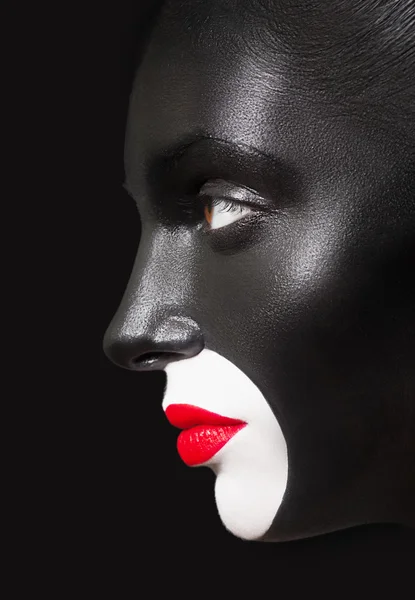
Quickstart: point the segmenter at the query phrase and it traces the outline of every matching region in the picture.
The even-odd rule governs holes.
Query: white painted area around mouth
[[[167,383],[163,400],[163,410],[172,404],[190,404],[221,415],[245,421],[248,425],[240,431],[216,454],[201,466],[209,466],[216,473],[215,496],[219,515],[226,528],[238,538],[253,540],[262,537],[269,529],[279,508],[286,489],[288,473],[288,462],[286,442],[280,426],[269,405],[260,391],[247,375],[227,359],[215,352],[206,348],[192,358],[171,363],[166,367]]]

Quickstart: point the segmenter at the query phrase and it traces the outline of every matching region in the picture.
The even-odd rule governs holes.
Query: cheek
[[[330,228],[322,229],[319,223],[303,222],[297,217],[288,222],[286,217],[273,217],[257,243],[251,246],[241,244],[238,251],[230,255],[211,250],[206,252],[203,267],[203,275],[196,283],[196,296],[201,298],[208,317],[207,334],[216,340],[231,341],[232,345],[242,343],[244,348],[249,351],[251,344],[256,347],[259,339],[267,340],[268,351],[270,339],[276,346],[287,330],[297,329],[313,307],[320,308],[336,276],[336,248]]]
[[[402,323],[413,322],[413,317],[403,305],[403,299],[415,297],[409,292],[404,255],[411,256],[405,248],[393,249],[385,238],[383,221],[388,220],[389,228],[396,227],[379,204],[375,220],[368,197],[359,197],[363,207],[357,205],[357,192],[352,194],[353,202],[346,196],[351,182],[344,181],[331,190],[322,184],[304,204],[269,217],[254,242],[239,242],[237,250],[229,254],[213,249],[206,244],[201,251],[200,274],[194,288],[200,319],[203,324],[208,345],[229,354],[251,374],[274,385],[292,390],[289,395],[318,399],[320,407],[332,410],[332,397],[361,396],[372,377],[372,386],[386,389],[377,391],[383,397],[395,381],[398,370],[393,359],[400,354],[406,331],[397,328],[399,314],[403,313]],[[403,237],[397,233],[387,239],[400,241]],[[394,330],[394,341],[389,335]]]
[[[382,342],[382,356],[379,349],[380,334],[385,328],[382,321],[387,315],[378,294],[382,282],[373,270],[373,253],[367,251],[363,241],[350,231],[347,219],[341,218],[333,208],[332,215],[299,213],[288,218],[274,218],[260,241],[253,246],[229,256],[213,252],[207,253],[203,273],[203,292],[204,312],[201,316],[205,327],[207,345],[226,355],[267,391],[267,396],[283,422],[293,420],[294,427],[308,419],[312,431],[321,429],[321,413],[339,424],[344,412],[335,407],[344,402],[353,414],[363,413],[366,409],[360,405],[369,381],[386,389],[394,368]],[[380,363],[383,369],[379,375],[374,372]],[[386,390],[378,393],[386,398]]]

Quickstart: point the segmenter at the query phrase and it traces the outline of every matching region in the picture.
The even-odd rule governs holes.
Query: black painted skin
[[[415,43],[413,3],[377,1],[211,1],[170,1],[162,9],[134,81],[127,128],[125,152],[126,182],[138,205],[143,229],[136,262],[126,293],[105,337],[105,352],[118,365],[135,370],[162,369],[170,361],[194,356],[206,346],[232,361],[259,387],[277,417],[287,441],[289,464],[288,491],[264,541],[285,541],[316,535],[365,523],[388,522],[413,525],[415,501],[415,288]],[[207,200],[198,193],[205,182],[216,181],[216,196],[246,201],[253,211],[235,223],[211,232],[202,212]]]

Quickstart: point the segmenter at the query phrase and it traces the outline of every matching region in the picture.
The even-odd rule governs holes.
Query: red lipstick
[[[166,409],[165,413],[170,423],[174,426],[184,430],[180,434],[177,441],[177,449],[182,460],[189,466],[199,465],[209,460],[239,431],[246,426],[246,422],[217,414],[192,405],[184,404],[171,404]]]

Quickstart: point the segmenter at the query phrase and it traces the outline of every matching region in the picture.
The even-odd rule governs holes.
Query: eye
[[[221,198],[213,198],[205,202],[204,209],[204,216],[206,221],[209,225],[209,229],[213,230],[221,228],[231,224],[237,221],[249,213],[252,212],[250,208],[240,203]]]

